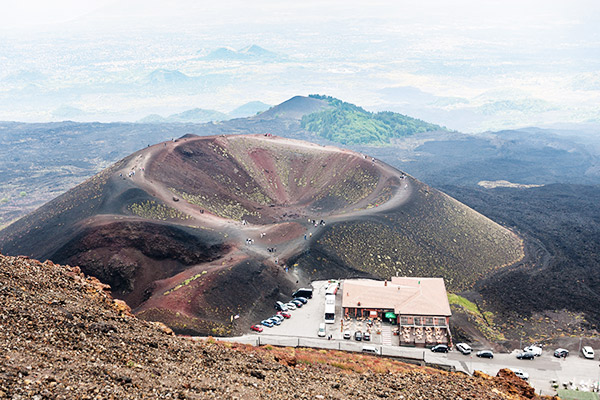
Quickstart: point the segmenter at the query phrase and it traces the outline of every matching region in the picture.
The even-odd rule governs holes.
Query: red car
[[[283,317],[287,319],[291,318],[291,314],[287,312],[277,312],[277,315],[281,315]]]
[[[259,325],[252,325],[251,328],[251,330],[258,332],[262,332],[263,331],[263,327]]]

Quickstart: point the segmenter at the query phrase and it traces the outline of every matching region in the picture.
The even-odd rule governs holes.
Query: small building
[[[439,344],[446,344],[451,345],[451,336],[449,328],[449,319],[451,313],[444,282],[442,278],[394,277],[389,281],[377,281],[364,279],[343,281],[342,304],[344,316],[360,318],[376,318],[396,324],[400,345],[421,347]]]

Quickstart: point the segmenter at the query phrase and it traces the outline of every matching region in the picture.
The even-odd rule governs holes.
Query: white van
[[[362,352],[366,353],[379,355],[379,349],[373,346],[366,345],[368,346],[362,346]]]
[[[321,323],[319,326],[318,335],[320,337],[324,337],[326,336],[326,332],[325,323]]]

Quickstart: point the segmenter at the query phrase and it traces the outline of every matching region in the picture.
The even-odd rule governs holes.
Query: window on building
[[[433,326],[434,324],[434,318],[432,317],[425,317],[424,320],[424,325],[429,326]]]

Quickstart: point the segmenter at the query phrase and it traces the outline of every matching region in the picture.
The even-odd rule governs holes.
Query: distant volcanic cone
[[[162,321],[179,333],[225,335],[242,332],[248,324],[270,315],[275,300],[287,300],[294,288],[320,278],[363,277],[388,278],[393,275],[442,276],[450,290],[466,290],[488,272],[516,262],[523,257],[522,242],[516,235],[455,200],[372,158],[347,150],[274,137],[269,134],[209,137],[185,136],[179,140],[158,144],[136,152],[1,231],[0,250],[7,255],[22,255],[80,266],[83,271],[111,285],[114,296],[124,299],[141,318]],[[233,314],[241,317],[232,322]]]

